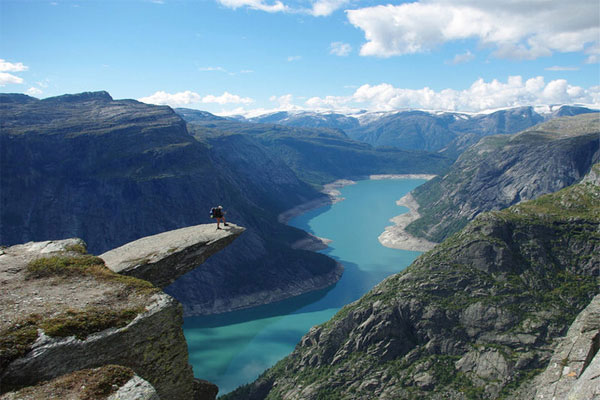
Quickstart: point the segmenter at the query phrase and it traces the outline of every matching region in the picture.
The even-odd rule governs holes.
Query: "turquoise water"
[[[213,382],[219,386],[221,395],[227,393],[241,385],[253,381],[261,373],[291,352],[300,339],[313,326],[327,321],[343,306],[357,299],[390,274],[400,272],[421,253],[387,248],[381,245],[377,238],[392,217],[407,211],[404,207],[396,206],[395,201],[425,181],[423,180],[365,180],[341,189],[342,196],[347,199],[333,205],[310,211],[293,219],[290,224],[318,236],[334,240],[323,252],[344,265],[344,274],[337,284],[330,288],[273,304],[215,316],[185,318],[184,331],[195,376]]]

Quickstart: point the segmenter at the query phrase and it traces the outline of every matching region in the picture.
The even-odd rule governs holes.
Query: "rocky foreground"
[[[216,386],[194,379],[182,328],[183,316],[181,304],[148,281],[114,272],[114,270],[156,279],[157,284],[164,283],[166,276],[175,276],[198,265],[230,243],[243,232],[243,228],[230,224],[227,230],[217,231],[215,225],[189,227],[133,242],[106,255],[106,262],[113,270],[107,267],[104,259],[87,254],[84,242],[78,239],[26,243],[5,248],[0,253],[0,391],[1,399],[42,398],[100,398],[157,399],[214,399],[218,390]]]
[[[574,325],[570,331],[581,334],[580,347],[573,353],[557,348],[557,341],[567,333],[568,328],[599,292],[600,250],[600,165],[596,165],[584,182],[555,193],[499,211],[482,214],[462,230],[420,257],[402,273],[389,277],[358,301],[345,307],[330,321],[314,328],[302,339],[292,354],[267,371],[255,382],[227,395],[226,399],[461,399],[542,398],[546,386],[559,380],[570,385],[554,393],[578,393],[575,384],[585,389],[594,384],[589,371],[596,371],[600,360],[597,356],[600,333],[597,298],[589,312],[591,317],[580,317],[579,328]],[[531,380],[547,368],[548,377],[529,387]],[[579,339],[563,339],[562,344]]]

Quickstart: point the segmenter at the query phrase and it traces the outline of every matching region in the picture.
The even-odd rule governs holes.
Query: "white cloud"
[[[226,104],[249,104],[254,102],[253,98],[246,97],[242,97],[238,95],[231,94],[225,91],[221,96],[207,95],[202,98],[202,103],[215,103],[223,105]]]
[[[412,89],[398,88],[386,83],[375,85],[362,85],[350,96],[328,96],[323,98],[315,97],[308,99],[305,104],[308,108],[321,109],[363,108],[374,111],[383,111],[407,108],[475,112],[493,109],[526,105],[547,104],[572,104],[576,103],[600,105],[600,86],[587,89],[571,85],[565,80],[556,80],[546,83],[542,76],[525,80],[520,76],[511,76],[504,82],[494,80],[487,82],[482,79],[475,81],[469,88],[464,90],[444,89],[438,92],[427,87],[420,89]]]
[[[0,86],[3,86],[7,84],[20,84],[24,82],[25,81],[21,78],[17,76],[4,72],[0,72]]]
[[[333,54],[339,56],[347,56],[351,53],[352,49],[351,45],[347,43],[339,42],[332,42],[330,45],[330,54]]]
[[[277,12],[282,12],[289,11],[288,7],[284,5],[281,1],[277,0],[272,4],[268,4],[261,0],[218,0],[218,2],[226,7],[230,8],[235,9],[242,7],[247,7],[252,9],[259,10],[272,13]]]
[[[213,103],[224,105],[225,104],[249,104],[255,101],[247,97],[243,97],[225,92],[221,96],[208,95],[202,96],[194,91],[186,91],[171,94],[164,91],[158,91],[149,96],[138,99],[140,101],[145,103],[163,105],[168,105],[172,107],[177,107]]]
[[[226,72],[228,71],[224,68],[219,66],[217,67],[212,67],[208,66],[210,67],[201,67],[200,66],[199,71],[206,72],[214,71],[221,72]]]
[[[587,0],[557,1],[523,0],[506,1],[456,0],[422,0],[424,1],[394,5],[382,5],[346,11],[349,22],[364,31],[366,42],[359,51],[362,56],[389,57],[399,55],[427,52],[447,42],[469,39],[478,39],[481,45],[495,47],[495,56],[502,58],[531,59],[550,55],[554,52],[566,52],[583,51],[588,44],[597,44],[600,33],[597,17],[600,12],[600,2]]]
[[[545,70],[550,71],[577,71],[581,69],[578,67],[559,66],[553,66],[551,67],[545,68]]]
[[[164,91],[158,91],[151,95],[146,97],[140,98],[138,100],[145,103],[163,105],[168,105],[174,107],[179,107],[192,104],[199,103],[201,102],[201,96],[197,93],[187,90],[189,91],[180,92],[172,94],[168,93]]]
[[[30,87],[26,92],[28,95],[33,96],[38,96],[42,94],[44,92],[40,89],[35,87]]]
[[[7,61],[3,59],[0,59],[0,72],[20,72],[28,70],[28,67],[24,65],[24,64],[20,62],[16,63],[12,63]]]
[[[288,62],[293,62],[298,61],[302,59],[302,56],[288,56],[287,59]]]
[[[318,0],[313,3],[312,8],[309,13],[314,16],[327,16],[331,14],[349,2],[349,0]]]
[[[472,54],[470,50],[467,50],[467,52],[462,54],[457,54],[450,63],[454,65],[467,63],[475,59],[475,55]]]
[[[595,64],[600,63],[600,43],[596,43],[595,45],[590,47],[586,50],[586,54],[588,54],[588,56],[586,60],[585,59],[585,63],[590,64]]]
[[[285,94],[287,95],[277,96],[270,96],[269,100],[278,104],[277,110],[281,111],[285,110],[286,111],[298,109],[302,108],[293,103],[293,95],[291,94]]]
[[[8,72],[20,72],[27,71],[29,68],[22,63],[12,63],[7,61],[3,59],[0,59],[0,86],[3,86],[7,84],[21,84],[25,81],[21,77],[14,75]]]

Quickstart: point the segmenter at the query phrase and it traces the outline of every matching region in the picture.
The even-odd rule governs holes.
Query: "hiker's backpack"
[[[210,214],[210,218],[215,218],[216,213],[216,209],[214,206],[212,209],[211,207]]]

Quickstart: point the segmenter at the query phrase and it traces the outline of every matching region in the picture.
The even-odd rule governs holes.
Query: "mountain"
[[[600,264],[600,237],[597,229],[600,224],[600,164],[596,164],[594,171],[596,178],[506,209],[482,214],[462,230],[420,257],[402,273],[389,277],[356,302],[346,306],[325,324],[312,328],[291,354],[266,372],[256,381],[229,394],[225,399],[405,399],[487,399],[516,398],[515,390],[527,383],[547,366],[559,337],[563,336],[575,318],[599,292],[597,272]],[[592,339],[579,362],[580,373],[590,363],[598,348]],[[596,314],[587,330],[600,329]],[[567,366],[573,357],[563,355]]]
[[[521,201],[535,198],[542,194],[551,193],[579,181],[600,158],[600,113],[558,118],[513,135],[498,135],[486,137],[463,153],[444,176],[435,178],[413,191],[412,195],[419,205],[421,218],[408,225],[406,230],[412,234],[438,243],[464,226],[481,212],[505,208]]]
[[[455,158],[470,145],[475,143],[483,136],[508,133],[516,133],[549,119],[561,116],[584,114],[598,111],[576,106],[553,106],[550,112],[543,114],[536,112],[533,107],[520,107],[488,113],[471,114],[456,112],[441,112],[412,110],[384,112],[361,112],[347,115],[334,112],[320,112],[298,111],[271,113],[247,119],[251,122],[278,124],[294,127],[315,128],[326,128],[342,130],[351,138],[367,143],[375,147],[391,147],[408,150],[443,151],[447,156]]]
[[[303,111],[305,112],[287,112],[283,111],[264,115],[248,119],[249,122],[264,124],[276,124],[294,127],[313,128],[327,128],[344,130],[344,131],[360,127],[360,121],[355,117],[333,112],[325,113]]]
[[[188,129],[197,139],[210,145],[220,137],[235,134],[251,137],[287,164],[296,174],[301,179],[316,186],[331,182],[337,179],[353,177],[363,177],[372,174],[439,173],[449,168],[451,160],[443,155],[421,151],[410,151],[391,148],[374,148],[367,144],[348,138],[344,132],[338,129],[326,128],[305,128],[271,124],[264,124],[206,118],[202,120],[191,116],[189,111],[185,112],[177,110],[188,122]]]
[[[5,245],[35,241],[79,237],[85,240],[90,251],[97,254],[142,237],[187,226],[210,222],[209,209],[220,204],[225,206],[228,220],[248,228],[244,235],[220,254],[208,260],[196,273],[197,281],[186,276],[186,280],[168,288],[169,293],[186,301],[186,293],[206,287],[197,303],[186,304],[186,312],[220,312],[260,304],[328,286],[340,278],[340,268],[332,259],[320,254],[292,248],[293,244],[307,237],[306,233],[278,222],[277,215],[293,206],[323,196],[296,176],[280,159],[251,138],[238,135],[217,139],[212,148],[194,138],[187,130],[185,122],[169,107],[148,105],[132,100],[113,100],[106,91],[62,96],[40,100],[21,95],[0,94],[0,117],[2,124],[0,135],[0,244]]]

